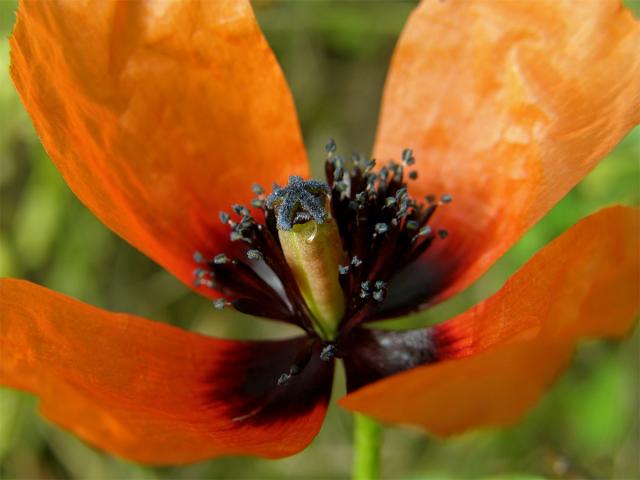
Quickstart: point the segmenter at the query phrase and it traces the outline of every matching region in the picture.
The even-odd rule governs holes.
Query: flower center
[[[276,186],[268,197],[262,187],[254,184],[253,191],[257,196],[252,202],[252,211],[242,205],[232,205],[233,214],[220,212],[220,220],[230,228],[230,249],[209,259],[196,251],[193,258],[199,265],[194,274],[196,283],[222,293],[224,297],[213,302],[215,308],[230,306],[243,313],[281,320],[300,326],[311,337],[325,344],[321,355],[327,359],[340,356],[350,332],[361,324],[373,319],[387,297],[388,287],[394,276],[421,256],[434,241],[444,240],[449,233],[445,230],[434,231],[429,223],[439,206],[451,202],[451,195],[445,195],[438,199],[429,195],[419,202],[408,194],[405,173],[409,180],[415,180],[418,173],[411,169],[415,162],[412,151],[405,148],[399,162],[392,161],[375,170],[376,162],[356,153],[348,160],[337,154],[335,142],[330,139],[326,146],[327,158],[325,164],[326,182],[291,176],[286,187]]]

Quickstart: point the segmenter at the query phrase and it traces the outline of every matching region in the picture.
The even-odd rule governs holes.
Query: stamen
[[[376,301],[381,302],[385,299],[385,292],[382,290],[377,290],[373,292],[373,297]]]
[[[227,304],[227,302],[224,298],[220,298],[219,299],[215,299],[212,303],[215,309],[220,310],[224,309]]]
[[[230,220],[230,216],[226,212],[222,211],[220,212],[219,213],[219,218],[222,224],[228,224]]]
[[[263,255],[259,250],[255,249],[249,249],[246,254],[248,259],[253,260],[261,260],[263,259]]]
[[[405,165],[410,166],[414,164],[415,162],[415,158],[413,157],[413,153],[412,149],[408,148],[407,148],[403,150],[402,155],[402,161]]]
[[[377,234],[383,234],[387,232],[389,228],[389,226],[385,223],[377,223],[374,228]]]
[[[329,138],[325,146],[325,151],[330,154],[334,153],[336,151],[337,147],[334,139],[333,138]]]
[[[405,225],[407,229],[411,230],[415,230],[419,228],[419,222],[418,222],[414,220],[408,220]]]
[[[243,216],[249,216],[250,214],[249,210],[245,207],[242,205],[238,204],[234,204],[233,206],[232,204],[232,208],[236,214]]]
[[[408,181],[418,179],[415,154],[410,148],[402,149],[400,162],[391,161],[374,170],[376,161],[354,151],[347,159],[338,154],[335,140],[329,139],[326,145],[325,182],[291,176],[284,188],[275,184],[269,196],[260,185],[254,184],[251,189],[256,196],[249,205],[263,213],[255,219],[250,210],[242,204],[231,205],[231,214],[221,210],[219,220],[230,228],[229,237],[234,244],[226,252],[207,258],[200,252],[193,252],[194,284],[214,289],[225,297],[212,301],[215,308],[220,309],[230,306],[241,312],[284,320],[298,325],[312,337],[323,339],[326,343],[320,354],[321,360],[330,360],[343,345],[342,340],[358,324],[398,311],[405,307],[379,308],[385,302],[390,283],[398,272],[423,255],[432,243],[448,238],[450,232],[433,222],[438,209],[452,202],[451,194],[426,195],[423,200],[413,198],[408,190]],[[303,358],[277,379],[278,385],[286,385],[305,365],[309,358]]]
[[[421,236],[426,236],[432,233],[432,230],[430,226],[423,226],[419,231],[418,235]]]
[[[220,265],[227,263],[229,260],[229,259],[226,254],[222,253],[215,256],[213,261],[215,264]]]
[[[322,350],[320,354],[320,359],[323,361],[329,361],[333,358],[334,358],[336,353],[336,349],[335,345],[331,344],[327,344]]]
[[[285,373],[281,374],[277,381],[277,385],[280,386],[286,385],[289,381],[290,380],[292,375],[288,373]]]

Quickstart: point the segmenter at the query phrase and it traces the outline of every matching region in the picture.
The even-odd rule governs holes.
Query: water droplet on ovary
[[[312,243],[314,240],[316,236],[318,230],[318,226],[317,223],[314,222],[314,228],[313,232],[306,240],[307,243]]]

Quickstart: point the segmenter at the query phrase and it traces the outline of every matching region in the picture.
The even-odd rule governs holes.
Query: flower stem
[[[380,449],[382,441],[382,427],[373,419],[364,415],[356,413],[354,416],[354,452],[352,476],[353,480],[377,480],[379,477],[380,463]]]

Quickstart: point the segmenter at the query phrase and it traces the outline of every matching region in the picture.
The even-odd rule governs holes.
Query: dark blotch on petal
[[[456,268],[459,261],[455,259],[448,259],[448,263],[442,262],[440,258],[421,258],[410,264],[394,276],[389,283],[389,290],[385,300],[369,321],[398,317],[422,310],[437,293],[455,277]]]
[[[347,388],[349,392],[388,376],[428,363],[436,362],[438,356],[437,345],[432,334],[432,329],[422,329],[406,331],[393,331],[373,330],[359,328],[351,332],[343,359],[347,377]]]
[[[255,425],[266,425],[283,421],[308,414],[319,404],[327,404],[330,398],[334,367],[334,361],[320,360],[322,344],[304,337],[280,341],[249,342],[229,352],[226,362],[212,370],[209,375],[211,387],[206,399],[215,408],[222,408],[228,416],[230,421]],[[297,372],[285,382],[279,381],[283,375]]]

